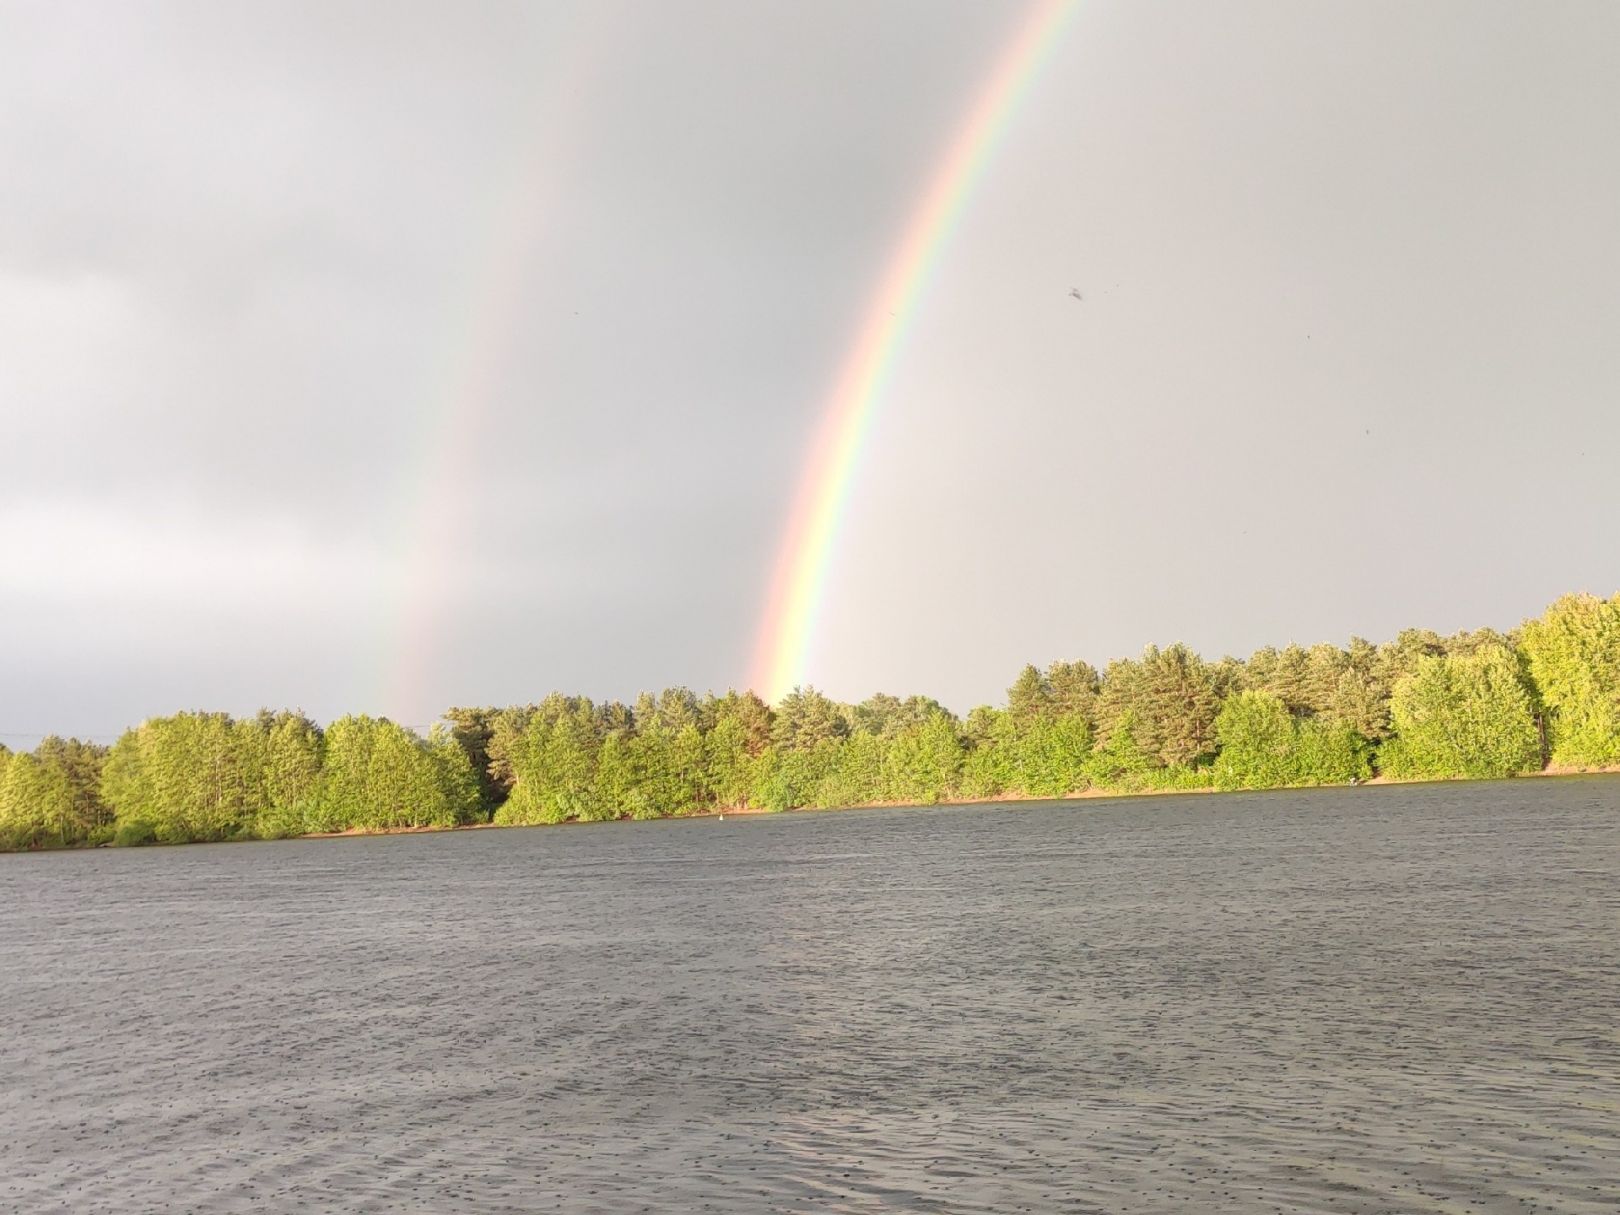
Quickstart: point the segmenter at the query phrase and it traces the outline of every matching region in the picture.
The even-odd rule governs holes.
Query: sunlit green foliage
[[[236,722],[223,713],[179,713],[171,718],[154,718],[119,738],[105,764],[101,788],[118,824],[117,842],[174,842],[201,839],[274,838],[313,831],[379,831],[410,826],[455,826],[478,814],[478,788],[466,752],[444,733],[427,742],[384,718],[339,718],[324,736],[302,713],[276,713]]]
[[[79,740],[52,735],[43,739],[33,753],[34,757],[56,779],[58,775],[67,788],[67,802],[62,816],[52,819],[53,842],[68,844],[103,841],[111,829],[112,815],[101,796],[100,787],[108,748]]]
[[[1021,671],[1007,692],[1007,713],[1016,727],[1052,712],[1053,692],[1046,678],[1036,666],[1028,664]]]
[[[954,720],[942,709],[936,708],[924,721],[907,725],[891,737],[885,762],[887,799],[917,804],[931,804],[950,796],[958,785],[963,763],[963,748]]]
[[[788,752],[810,752],[841,740],[851,731],[848,716],[839,705],[813,688],[793,688],[776,707],[771,737],[775,747]]]
[[[1084,768],[1091,751],[1092,736],[1089,723],[1077,713],[1038,717],[1019,730],[1012,749],[1012,777],[1014,790],[1033,797],[1056,797],[1083,790],[1088,783]]]
[[[1101,685],[1099,673],[1088,663],[1081,661],[1068,662],[1054,662],[1046,672],[1045,681],[1049,694],[1050,711],[1054,716],[1074,718],[1090,722],[1095,718],[1097,700]]]
[[[1273,692],[1245,691],[1227,699],[1217,719],[1216,731],[1220,749],[1212,771],[1215,787],[1223,789],[1249,789],[1346,783],[1371,776],[1367,741],[1349,724],[1331,715],[1300,717],[1290,713],[1284,701]]]
[[[290,836],[304,833],[453,826],[493,819],[502,824],[589,822],[754,808],[770,810],[1109,792],[1260,788],[1343,783],[1383,772],[1398,778],[1501,777],[1533,770],[1542,764],[1543,730],[1554,762],[1574,766],[1620,765],[1620,600],[1569,595],[1515,633],[1404,631],[1387,644],[1290,646],[1210,663],[1180,644],[1112,663],[1102,675],[1083,661],[1024,667],[1008,690],[1004,707],[980,706],[961,721],[928,697],[878,694],[851,706],[799,687],[773,709],[751,692],[699,697],[684,687],[640,695],[633,705],[552,694],[536,705],[451,709],[426,740],[384,718],[344,717],[323,731],[302,714],[265,712],[239,721],[219,713],[185,713],[151,720],[125,733],[112,749],[48,737],[30,754],[0,753],[0,848],[29,848]]]
[[[1180,643],[1164,649],[1149,645],[1139,660],[1119,660],[1107,666],[1097,707],[1097,734],[1100,745],[1109,747],[1116,732],[1128,721],[1132,747],[1162,767],[1195,765],[1213,756],[1215,746],[1214,721],[1220,705],[1210,668],[1195,653]]]
[[[773,811],[828,804],[819,798],[825,782],[836,771],[842,745],[841,738],[828,737],[813,746],[788,749],[771,748],[762,755],[756,765],[752,804]]]
[[[487,819],[507,796],[510,784],[503,784],[492,769],[491,743],[494,737],[496,721],[500,711],[492,708],[455,707],[445,711],[445,719],[449,722],[453,740],[465,754],[477,785],[481,816]]]
[[[510,798],[497,813],[495,822],[510,824],[554,823],[590,814],[594,783],[596,752],[599,743],[592,704],[588,700],[552,694],[531,714],[521,735],[502,749],[514,781]]]
[[[771,711],[759,697],[752,693],[739,694],[733,691],[722,698],[709,698],[704,707],[704,717],[711,724],[704,740],[705,758],[705,783],[718,808],[739,808],[746,805],[755,782],[755,769],[758,759],[770,746]]]
[[[1380,767],[1389,775],[1406,779],[1499,778],[1533,770],[1541,766],[1540,743],[1530,695],[1515,655],[1502,644],[1490,644],[1453,655],[1418,657],[1412,671],[1395,686],[1390,710],[1395,736],[1380,751]]]
[[[1112,720],[1108,737],[1098,742],[1086,762],[1085,773],[1091,785],[1105,790],[1134,791],[1157,787],[1158,773],[1169,771],[1159,756],[1141,743],[1137,712],[1127,708]],[[1183,769],[1178,766],[1173,770],[1179,774]]]
[[[971,712],[963,725],[967,751],[964,759],[960,790],[964,797],[982,799],[1003,796],[1014,787],[1016,776],[1016,727],[1008,711],[980,705]]]
[[[1539,618],[1524,623],[1521,643],[1528,669],[1544,708],[1553,764],[1579,767],[1620,764],[1620,595],[1605,601],[1590,595],[1572,595],[1559,599]]]
[[[339,831],[362,825],[373,817],[367,809],[368,783],[371,755],[375,739],[376,720],[366,716],[348,716],[333,722],[325,732],[322,777],[306,824],[311,831]]]
[[[149,720],[122,735],[107,758],[101,792],[120,826],[137,822],[147,824],[159,841],[168,842],[219,840],[252,833],[265,802],[265,755],[259,734],[249,722],[236,723],[224,713],[184,713]]]
[[[829,807],[851,806],[883,802],[890,799],[890,782],[887,767],[889,744],[879,733],[862,729],[855,731],[847,740],[837,747],[835,763],[819,782],[810,798],[812,804]]]
[[[263,739],[263,800],[260,806],[256,830],[263,839],[297,835],[310,830],[322,773],[322,735],[315,723],[300,713],[261,714],[256,722]]]
[[[6,764],[3,778],[0,782],[0,843],[11,849],[61,845],[71,842],[72,792],[65,772],[28,752],[10,757]]]

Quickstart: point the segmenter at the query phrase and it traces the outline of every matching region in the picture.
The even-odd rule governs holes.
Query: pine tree
[[[970,713],[964,727],[964,734],[968,744],[960,783],[962,791],[969,797],[988,798],[1000,796],[1013,790],[1016,778],[1015,751],[1019,732],[1007,711],[981,705]]]
[[[1094,667],[1082,661],[1069,662],[1054,662],[1047,671],[1043,680],[1050,692],[1050,708],[1055,715],[1080,718],[1089,723],[1094,720],[1097,699],[1100,691],[1100,676]]]
[[[63,828],[63,843],[75,843],[87,840],[111,823],[113,817],[100,795],[102,770],[109,749],[74,738],[66,739],[52,735],[42,740],[34,752],[34,757],[46,766],[60,771],[69,789],[70,805]]]
[[[1007,692],[1007,711],[1016,725],[1022,727],[1036,719],[1051,713],[1053,705],[1053,691],[1038,668],[1027,663]]]
[[[1097,739],[1100,746],[1110,750],[1114,735],[1123,722],[1130,721],[1131,752],[1148,756],[1158,766],[1187,766],[1214,754],[1214,721],[1220,705],[1207,664],[1181,643],[1165,648],[1148,646],[1140,660],[1122,660],[1109,664],[1098,701]]]
[[[445,711],[444,718],[450,723],[453,740],[463,749],[478,785],[480,804],[485,818],[492,814],[508,792],[491,771],[491,747],[500,710],[488,707],[454,707]]]
[[[839,741],[849,733],[849,723],[840,706],[811,687],[795,687],[776,708],[772,736],[773,745],[784,752],[814,752],[826,743]]]

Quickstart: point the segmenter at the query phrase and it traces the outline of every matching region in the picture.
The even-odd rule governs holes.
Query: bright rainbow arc
[[[1037,0],[996,63],[933,174],[866,309],[864,321],[843,364],[805,467],[781,548],[759,639],[753,685],[773,703],[802,681],[839,531],[865,440],[927,284],[978,180],[982,177],[1005,130],[1040,73],[1075,6],[1074,0]]]

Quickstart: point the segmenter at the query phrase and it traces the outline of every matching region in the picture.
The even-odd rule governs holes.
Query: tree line
[[[426,738],[385,719],[349,715],[322,728],[301,713],[183,713],[143,722],[108,747],[51,736],[28,754],[0,750],[0,848],[284,837],[318,832],[652,818],[748,807],[772,810],[1116,791],[1273,788],[1348,783],[1381,774],[1396,779],[1501,778],[1553,767],[1580,769],[1620,765],[1620,598],[1571,595],[1510,633],[1404,631],[1392,642],[1264,648],[1244,660],[1207,661],[1180,643],[1096,668],[1079,661],[1023,668],[1000,707],[980,706],[961,719],[929,697],[877,695],[856,705],[836,702],[811,688],[797,688],[773,707],[751,692],[698,696],[682,687],[642,696],[632,705],[554,694],[533,705],[452,708]]]

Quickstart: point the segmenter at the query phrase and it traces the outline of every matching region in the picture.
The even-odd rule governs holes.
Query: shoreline
[[[637,822],[665,822],[810,813],[837,813],[854,810],[960,807],[1167,797],[1294,792],[1301,793],[1360,787],[1438,784],[1479,784],[1531,779],[1554,779],[1600,776],[1620,776],[1620,765],[1590,768],[1550,767],[1516,776],[1483,780],[1470,778],[1400,779],[1379,774],[1355,785],[1304,785],[1228,790],[1208,786],[1182,789],[1112,790],[1090,788],[1056,797],[1011,794],[993,797],[943,799],[933,803],[885,801],[834,807],[795,807],[779,811],[755,807],[727,808],[638,820],[629,817],[585,822],[573,818],[555,823],[507,824],[485,822],[443,826],[415,826],[306,833],[284,837],[186,841],[182,843],[152,842],[129,847],[179,847],[194,844],[252,844],[301,840],[324,840],[538,828],[599,826]],[[107,842],[16,850],[13,854],[111,849],[119,846]]]
[[[1620,776],[1620,765],[1597,768],[1548,768],[1512,777],[1488,779],[1448,778],[1438,780],[1400,779],[1378,775],[1356,785],[1315,785],[1279,786],[1257,789],[1222,790],[1209,786],[1187,789],[1116,791],[1093,788],[1056,797],[1038,797],[1022,794],[980,798],[943,799],[934,803],[887,801],[835,807],[796,807],[780,811],[751,807],[705,811],[640,820],[625,818],[587,822],[572,819],[554,823],[522,824],[473,823],[446,827],[409,827],[316,833],[285,837],[290,840],[335,839],[449,833],[488,830],[516,830],[562,827],[587,827],[642,822],[671,822],[732,817],[764,817],[810,813],[839,813],[852,810],[893,809],[927,809],[933,807],[961,807],[1119,799],[1292,792],[1301,793],[1358,787],[1439,784],[1485,784],[1517,780],[1601,776]],[[276,842],[263,840],[195,841],[200,842],[250,843]]]

